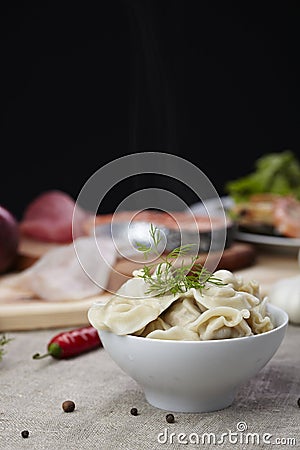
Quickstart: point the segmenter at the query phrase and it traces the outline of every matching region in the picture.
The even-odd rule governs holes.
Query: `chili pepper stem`
[[[48,356],[51,356],[51,353],[49,352],[47,353],[46,353],[42,355],[39,353],[34,354],[32,357],[34,359],[42,359]]]
[[[33,355],[33,359],[41,359],[48,356],[51,356],[55,358],[59,358],[61,356],[62,352],[60,345],[54,342],[53,342],[49,344],[47,350],[48,350],[46,354],[41,355],[38,353],[37,353]]]

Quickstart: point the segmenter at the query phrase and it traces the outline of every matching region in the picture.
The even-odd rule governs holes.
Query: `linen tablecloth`
[[[61,330],[48,330],[6,333],[13,339],[6,347],[6,352],[0,365],[1,400],[0,405],[0,448],[4,450],[36,449],[41,450],[81,450],[85,449],[122,450],[222,448],[230,449],[271,448],[300,448],[300,408],[297,403],[300,393],[300,326],[289,325],[283,342],[275,356],[259,374],[241,387],[232,406],[221,411],[197,414],[192,413],[174,413],[175,423],[168,423],[165,416],[168,412],[153,407],[147,403],[139,386],[117,367],[103,348],[92,351],[70,360],[56,360],[51,357],[40,360],[33,360],[32,355],[37,352],[43,352],[50,338]],[[74,400],[76,407],[72,413],[63,412],[61,403],[66,400]],[[20,435],[23,430],[29,430],[29,436],[26,440]],[[133,416],[130,412],[132,407],[138,408],[139,415]]]

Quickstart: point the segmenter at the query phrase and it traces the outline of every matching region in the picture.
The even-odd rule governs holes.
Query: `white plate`
[[[300,248],[300,238],[291,238],[275,236],[265,235],[253,233],[249,233],[236,231],[235,235],[236,239],[247,242],[252,243],[267,245],[282,247]]]
[[[246,232],[236,231],[235,236],[237,240],[256,244],[260,244],[270,246],[276,248],[281,248],[300,249],[300,238],[292,238],[277,236],[266,235]],[[220,211],[220,200],[225,212],[229,210],[234,204],[233,198],[226,196],[228,197],[220,197],[220,199],[212,199],[205,200],[205,204],[209,209],[209,213],[217,212]],[[190,210],[196,214],[201,214],[205,209],[203,204],[200,202],[194,204],[190,206]]]
[[[207,199],[202,202],[198,202],[193,204],[189,206],[189,210],[193,212],[195,214],[207,214],[207,213],[211,214],[215,213],[217,216],[220,212],[224,212],[222,210],[222,205],[224,211],[229,210],[233,207],[234,203],[234,202],[231,197],[226,196],[226,197],[215,198]]]

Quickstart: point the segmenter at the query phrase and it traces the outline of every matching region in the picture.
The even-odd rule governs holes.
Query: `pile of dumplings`
[[[268,297],[260,297],[260,289],[258,283],[254,280],[245,283],[243,279],[227,270],[218,270],[212,275],[220,280],[221,284],[207,282],[204,288],[200,290],[192,288],[183,293],[154,296],[147,294],[149,287],[138,271],[133,273],[133,277],[124,283],[116,294],[112,295],[106,303],[93,305],[88,312],[88,318],[91,325],[100,330],[108,330],[118,335],[133,335],[153,339],[199,341],[244,337],[259,334],[272,330],[275,326],[267,311]]]

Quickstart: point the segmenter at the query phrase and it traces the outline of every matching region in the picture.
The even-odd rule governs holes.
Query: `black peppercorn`
[[[130,413],[135,416],[139,415],[138,414],[138,412],[137,408],[133,408],[135,407],[131,408]]]
[[[75,403],[73,401],[69,400],[62,402],[62,407],[65,413],[66,412],[73,412],[75,408]]]
[[[300,399],[299,397],[297,403],[299,407],[300,409]]]
[[[24,430],[21,432],[21,436],[24,438],[28,438],[29,436],[29,431],[28,430]]]
[[[170,413],[166,415],[166,421],[169,423],[174,423],[175,419],[173,414]]]

